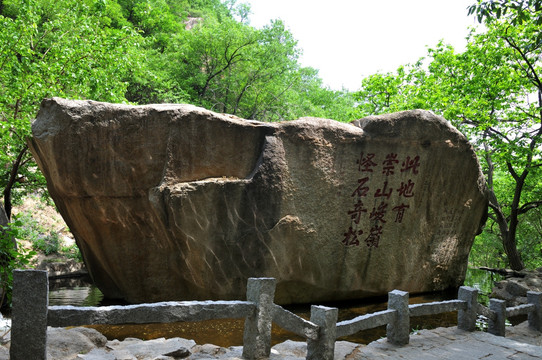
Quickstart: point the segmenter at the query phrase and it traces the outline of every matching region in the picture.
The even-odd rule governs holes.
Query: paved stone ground
[[[542,333],[535,330],[529,328],[527,321],[515,326],[506,328],[506,338],[533,345],[542,346]]]
[[[400,347],[389,344],[386,339],[381,339],[366,346],[344,341],[336,342],[335,360],[388,359],[422,360],[427,359],[479,360],[500,360],[510,359],[521,360],[542,359],[542,333],[529,329],[526,322],[513,327],[507,327],[506,337],[499,337],[483,332],[465,332],[454,327],[420,331],[411,336],[409,345]],[[110,341],[94,330],[77,328],[69,329],[49,329],[48,360],[174,360],[175,357],[165,355],[174,350],[187,349],[191,354],[184,359],[193,360],[199,359],[242,360],[242,347],[221,348],[214,345],[196,345],[194,341],[177,338],[145,341],[134,339],[128,339],[120,342],[116,340]],[[273,347],[269,360],[303,360],[306,356],[306,342],[287,341]],[[0,343],[0,360],[9,360],[8,344]]]
[[[468,332],[460,330],[456,327],[446,328],[439,328],[432,330],[423,330],[416,334],[411,336],[409,344],[401,347],[392,345],[385,339],[378,340],[364,347],[355,349],[346,359],[409,359],[415,360],[430,359],[439,359],[470,360],[476,359],[491,360],[520,359],[542,359],[542,347],[532,343],[540,343],[542,335],[527,328],[525,323],[522,328],[523,332],[515,330],[506,337],[499,337],[483,332]],[[518,340],[531,342],[530,344]]]

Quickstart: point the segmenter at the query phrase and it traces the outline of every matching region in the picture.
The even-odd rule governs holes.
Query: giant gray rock
[[[417,293],[440,290],[460,285],[464,279],[469,251],[487,213],[486,187],[477,158],[467,139],[444,119],[426,111],[416,110],[366,118],[347,124],[325,119],[308,118],[278,123],[250,121],[188,105],[161,105],[133,106],[54,98],[44,100],[32,128],[31,150],[47,180],[49,192],[74,235],[93,280],[108,298],[121,298],[133,303],[169,300],[244,299],[248,277],[276,277],[275,303],[302,303],[379,296],[396,289]]]

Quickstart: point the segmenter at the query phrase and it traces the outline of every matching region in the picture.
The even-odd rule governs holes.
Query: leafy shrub
[[[78,260],[76,261],[81,262],[83,261],[82,256],[79,249],[76,244],[71,244],[73,245],[66,246],[62,246],[60,250],[61,253],[67,257],[71,259]]]
[[[39,224],[37,220],[33,218],[31,212],[23,212],[14,216],[15,219],[20,225],[17,236],[18,239],[30,241],[32,243],[36,242],[42,234],[46,233],[47,231],[44,227]]]
[[[59,253],[61,249],[61,244],[62,242],[57,232],[52,231],[47,235],[38,235],[36,239],[32,239],[32,243],[34,250],[42,252],[46,255],[54,254],[55,253]]]
[[[36,251],[42,252],[46,255],[48,255],[61,252],[62,241],[59,234],[57,232],[47,229],[43,226],[34,218],[30,212],[23,212],[15,216],[21,225],[18,232],[18,239],[29,241],[32,245],[32,248]]]
[[[21,248],[17,249],[13,239],[17,238],[23,224],[18,220],[17,220],[1,228],[0,235],[0,306],[10,306],[11,302],[13,279],[13,269],[29,268],[30,259],[37,253]]]

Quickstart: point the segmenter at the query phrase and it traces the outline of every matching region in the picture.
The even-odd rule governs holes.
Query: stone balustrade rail
[[[32,270],[15,270],[13,276],[13,300],[10,356],[11,360],[46,360],[47,326],[60,327],[98,324],[161,323],[184,321],[198,321],[225,318],[245,318],[243,341],[243,357],[247,359],[269,358],[271,347],[271,328],[272,322],[307,339],[307,359],[333,360],[335,342],[338,338],[350,335],[362,330],[372,329],[383,325],[387,325],[387,341],[397,345],[405,345],[409,343],[411,317],[458,311],[458,328],[468,331],[475,331],[478,314],[488,317],[488,332],[504,337],[506,318],[524,314],[528,316],[529,327],[542,332],[542,293],[527,292],[528,304],[507,308],[503,300],[490,299],[489,309],[477,302],[478,290],[468,287],[459,287],[458,300],[453,300],[409,305],[409,293],[393,289],[388,295],[388,309],[337,323],[338,309],[313,305],[311,309],[310,322],[273,303],[275,288],[275,278],[249,278],[247,285],[247,301],[195,301],[167,302],[122,306],[90,307],[58,306],[48,306],[48,277],[46,271]]]

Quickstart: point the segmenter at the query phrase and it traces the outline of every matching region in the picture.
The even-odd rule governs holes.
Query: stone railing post
[[[48,302],[48,278],[47,271],[29,270],[15,270],[13,273],[12,314],[10,357],[11,360],[46,360],[46,355],[47,322]]]
[[[409,299],[409,294],[410,293],[398,290],[394,290],[388,293],[388,309],[397,311],[397,315],[394,322],[387,324],[387,338],[390,343],[397,345],[405,345],[409,343],[410,328]]]
[[[529,291],[527,294],[527,298],[529,303],[535,305],[535,310],[528,313],[528,322],[530,327],[538,331],[542,331],[542,293]]]
[[[306,359],[315,360],[334,360],[334,352],[336,336],[336,325],[338,317],[338,310],[339,309],[313,305],[311,308],[311,312],[310,321],[319,326],[318,336],[318,340],[307,339],[307,354]]]
[[[458,328],[462,330],[469,331],[474,331],[476,327],[477,312],[478,302],[478,290],[470,287],[460,286],[458,293],[458,299],[466,302],[466,310],[458,310]]]
[[[496,314],[495,320],[489,319],[488,322],[488,332],[494,335],[501,336],[505,336],[506,307],[506,303],[504,300],[494,299],[490,299],[489,309]]]
[[[243,357],[246,359],[258,359],[270,356],[271,344],[271,334],[273,311],[273,305],[276,282],[274,278],[249,278],[247,284],[247,300],[256,304],[256,309],[254,313],[246,318],[245,323],[243,341]]]

